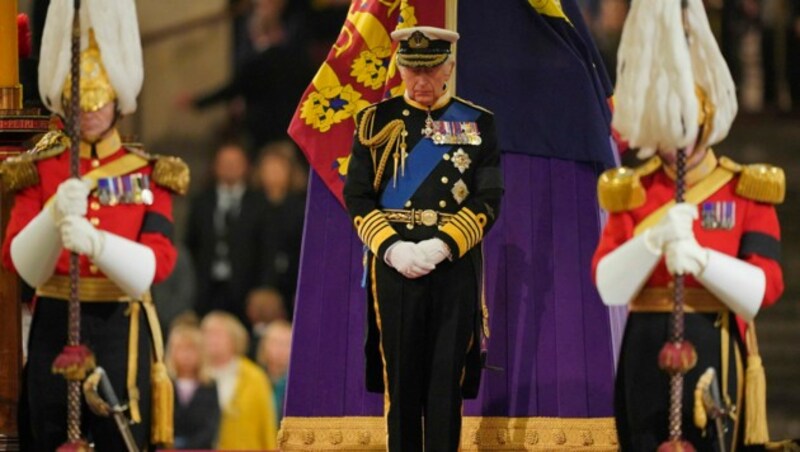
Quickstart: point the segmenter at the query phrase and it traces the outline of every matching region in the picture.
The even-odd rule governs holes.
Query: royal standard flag
[[[396,45],[390,38],[390,33],[398,28],[414,27],[422,19],[427,24],[444,25],[444,11],[440,2],[403,0],[354,0],[350,8],[346,21],[338,38],[304,95],[289,127],[289,134],[303,151],[311,165],[339,201],[343,204],[342,192],[355,126],[355,116],[358,111],[386,97],[402,93],[403,89],[394,60]]]

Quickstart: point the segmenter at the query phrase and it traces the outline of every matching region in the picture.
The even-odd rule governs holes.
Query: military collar
[[[92,148],[94,145],[98,159],[103,159],[112,155],[118,151],[123,146],[118,132],[115,128],[108,136],[94,143],[90,143],[83,141],[80,142],[80,157],[88,159],[93,158],[92,152]]]
[[[431,108],[413,100],[409,95],[407,90],[403,96],[405,102],[409,105],[415,108],[425,111],[431,110],[432,111],[440,109],[444,107],[449,103],[452,98],[452,93],[448,90],[439,98],[435,104]]]
[[[707,177],[718,165],[718,160],[711,148],[708,148],[705,156],[691,169],[686,174],[685,181],[688,186],[692,186]],[[675,180],[677,176],[675,168],[668,165],[663,166],[665,172],[670,179]]]

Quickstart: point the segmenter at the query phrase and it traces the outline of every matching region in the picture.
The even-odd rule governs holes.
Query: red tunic
[[[177,254],[170,237],[173,220],[171,193],[165,188],[157,185],[151,178],[150,188],[153,194],[152,205],[136,204],[120,204],[113,206],[101,205],[94,191],[89,198],[89,207],[86,216],[97,228],[137,242],[150,248],[155,255],[156,269],[153,284],[162,281],[172,272]],[[40,183],[20,190],[16,195],[3,246],[3,264],[10,269],[15,269],[10,254],[10,242],[42,209],[47,201],[56,194],[58,185],[70,177],[70,152],[66,151],[54,157],[36,161]],[[83,148],[80,163],[80,173],[85,174],[97,167],[101,167],[126,155],[129,151],[122,147],[115,133],[113,142],[105,139],[105,143],[114,144],[116,149],[103,149],[103,144],[98,145],[98,159],[84,157]],[[101,277],[102,273],[84,256],[80,256],[80,275],[90,277]],[[69,252],[63,249],[55,270],[56,275],[69,275]],[[140,173],[151,176],[154,161],[145,166],[120,175]]]
[[[727,201],[735,203],[735,222],[730,230],[704,228],[701,220],[695,221],[693,230],[696,238],[700,245],[744,260],[762,269],[766,277],[766,289],[762,303],[763,307],[771,305],[780,297],[784,288],[782,270],[773,253],[759,252],[759,247],[747,246],[748,238],[759,237],[767,241],[774,240],[778,245],[780,240],[780,229],[774,205],[751,200],[736,194],[736,187],[739,179],[738,175],[702,203],[711,203]],[[658,208],[674,199],[675,193],[675,183],[662,168],[652,174],[641,178],[641,182],[646,192],[646,202],[640,207],[632,210],[610,214],[593,259],[592,271],[595,278],[598,263],[606,255],[633,237],[635,227]],[[673,280],[662,257],[644,287],[667,287]],[[691,276],[686,276],[685,281],[686,287],[703,287]]]

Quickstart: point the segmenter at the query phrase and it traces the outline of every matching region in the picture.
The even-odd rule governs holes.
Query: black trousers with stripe
[[[467,350],[475,340],[474,329],[477,312],[477,283],[472,262],[468,258],[442,262],[431,274],[417,279],[407,279],[379,259],[372,259],[371,295],[375,305],[380,333],[386,391],[385,409],[388,427],[388,449],[393,452],[434,451],[457,451],[460,441],[462,406],[462,387]]]
[[[67,341],[68,302],[40,297],[36,306],[29,341],[29,354],[22,397],[26,399],[22,405],[27,407],[29,419],[22,419],[23,429],[30,429],[32,444],[26,444],[23,450],[37,451],[53,451],[67,439],[67,384],[63,376],[52,374],[51,365]],[[130,324],[127,303],[112,302],[94,303],[81,304],[81,339],[95,354],[97,365],[104,368],[120,401],[125,404],[129,399],[126,382],[128,369],[128,347]],[[132,434],[142,450],[146,450],[150,431],[150,331],[144,313],[140,311],[137,381],[142,422],[131,426]],[[82,429],[87,440],[93,444],[97,452],[116,451],[126,451],[126,446],[112,417],[100,417],[91,412],[82,397]]]

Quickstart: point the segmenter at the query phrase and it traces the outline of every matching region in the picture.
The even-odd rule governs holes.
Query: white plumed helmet
[[[618,53],[617,84],[615,90],[615,113],[612,125],[632,147],[640,149],[639,158],[647,158],[657,150],[673,150],[690,146],[697,141],[701,121],[704,125],[702,145],[713,145],[727,136],[738,109],[735,88],[731,74],[711,31],[702,0],[688,0],[686,14],[688,27],[684,28],[681,0],[634,0],[625,24]]]
[[[99,49],[101,69],[105,71],[103,75],[113,89],[119,110],[123,115],[135,112],[137,105],[136,99],[141,89],[143,81],[143,65],[141,43],[134,0],[82,0],[80,13],[81,31],[81,46],[82,54],[94,47],[94,42],[89,38],[91,30]],[[64,109],[62,95],[70,73],[71,49],[71,31],[74,11],[72,0],[52,0],[49,6],[42,39],[39,68],[39,90],[44,103],[52,112],[64,116]]]

